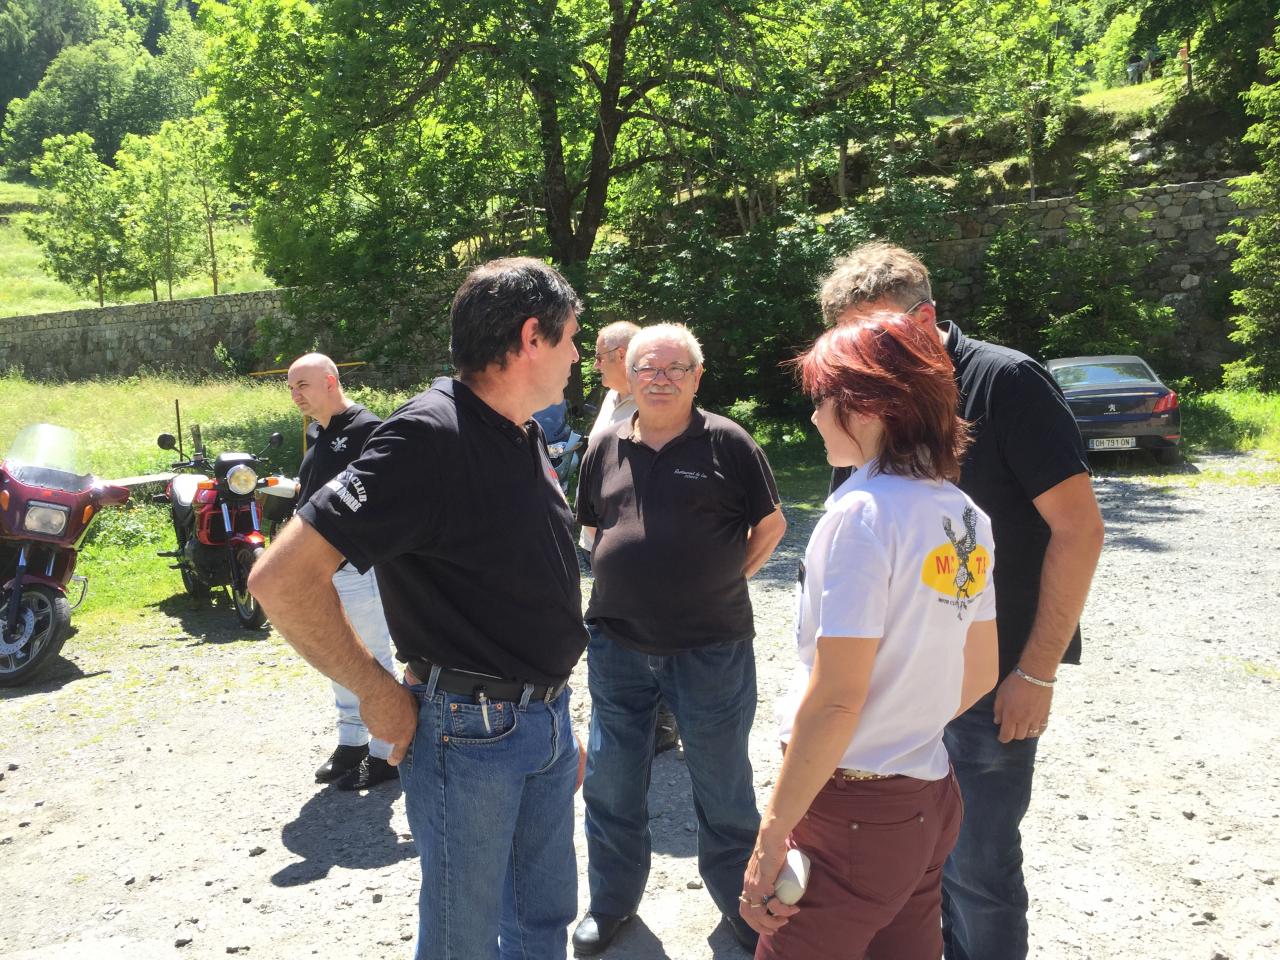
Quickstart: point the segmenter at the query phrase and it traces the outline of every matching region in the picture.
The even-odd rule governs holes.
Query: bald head
[[[288,370],[288,382],[291,398],[300,411],[327,426],[330,418],[346,409],[349,403],[342,390],[336,365],[328,356],[318,353],[309,353],[296,359]]]

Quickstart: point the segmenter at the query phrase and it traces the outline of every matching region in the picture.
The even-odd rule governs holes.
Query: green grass
[[[1138,84],[1091,90],[1080,95],[1076,101],[1085,108],[1117,114],[1143,113],[1160,104],[1166,97],[1165,80],[1161,79]]]
[[[23,233],[22,224],[31,214],[14,214],[0,224],[0,317],[17,316],[98,306],[96,299],[53,278],[42,269],[40,249]],[[275,285],[251,263],[245,262],[220,280],[220,293],[237,293],[270,288]],[[198,276],[175,284],[174,299],[207,296],[213,292],[208,277]],[[253,249],[249,226],[239,226],[234,232],[234,240],[242,249]],[[150,301],[152,297],[149,290],[130,292],[121,302],[108,299],[107,303]],[[0,181],[0,187],[7,191],[22,186]],[[4,202],[5,193],[0,193],[0,202]],[[162,288],[161,297],[167,296]]]
[[[244,378],[211,379],[196,383],[168,375],[149,375],[115,379],[50,384],[30,382],[16,372],[0,376],[0,408],[8,413],[0,421],[0,452],[6,451],[17,432],[27,424],[47,422],[73,429],[78,435],[84,468],[105,479],[148,474],[164,469],[176,456],[159,449],[154,441],[161,432],[175,432],[174,399],[180,399],[186,452],[190,453],[190,426],[200,424],[206,446],[214,453],[233,448],[256,453],[264,448],[272,432],[281,432],[285,444],[270,457],[277,466],[293,474],[301,458],[301,417],[291,402],[282,377],[259,380]],[[377,390],[349,384],[348,396],[384,416],[410,396],[413,392]]]
[[[1244,391],[1219,391],[1183,397],[1181,401],[1183,435],[1185,448],[1193,452],[1221,451],[1256,452],[1280,461],[1280,393],[1265,393],[1256,390]]]
[[[38,190],[34,185],[20,181],[14,181],[0,180],[0,205],[12,203],[19,203],[36,204],[38,197]]]
[[[55,384],[33,383],[14,373],[0,377],[0,408],[8,414],[0,420],[0,456],[23,426],[41,421],[69,427],[78,434],[83,468],[107,479],[158,473],[177,457],[159,449],[154,441],[161,432],[174,432],[174,398],[181,398],[186,449],[190,452],[190,425],[199,423],[206,444],[212,454],[230,449],[262,451],[271,433],[279,430],[285,442],[271,457],[281,470],[294,475],[301,457],[301,418],[292,404],[282,379],[258,381],[241,378],[198,382],[160,375]],[[157,550],[173,549],[173,536],[167,512],[142,497],[121,508],[104,511],[95,522],[80,560],[81,571],[91,577],[90,595],[74,619],[93,635],[114,632],[157,606],[169,614],[193,616],[209,607],[181,597],[181,583],[169,560],[154,556]],[[350,385],[349,396],[385,416],[409,397],[411,391],[390,391]],[[231,617],[230,611],[218,610],[218,620]]]

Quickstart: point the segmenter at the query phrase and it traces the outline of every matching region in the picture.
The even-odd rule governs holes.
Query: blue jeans
[[[417,733],[400,771],[408,819],[418,850],[422,869],[416,960],[562,960],[567,954],[567,928],[576,915],[577,897],[573,800],[579,755],[570,725],[568,688],[551,703],[493,701],[482,707],[473,698],[436,691],[429,682],[411,687],[420,704]]]
[[[347,617],[358,637],[387,671],[394,675],[396,671],[391,638],[385,618],[375,573],[371,570],[362,575],[354,567],[344,566],[333,575],[333,582]],[[391,744],[371,737],[359,712],[359,701],[355,694],[337,682],[332,682],[338,717],[338,743],[343,746],[362,746],[368,743],[371,756],[386,760],[390,756]]]
[[[958,841],[943,870],[943,920],[944,956],[949,960],[1025,960],[1028,952],[1027,895],[1023,876],[1020,825],[1030,801],[1037,741],[1033,738],[1002,744],[997,739],[999,728],[993,721],[994,691],[948,725],[943,738],[961,790],[965,812]]]
[[[698,828],[699,872],[720,912],[736,917],[744,872],[759,826],[747,744],[756,706],[756,676],[752,642],[722,644],[666,656],[651,656],[623,647],[589,624],[588,671],[592,710],[584,791],[591,912],[614,916],[634,915],[642,897],[650,870],[651,850],[647,797],[653,756],[655,716],[660,698],[666,700],[677,719],[691,782]]]

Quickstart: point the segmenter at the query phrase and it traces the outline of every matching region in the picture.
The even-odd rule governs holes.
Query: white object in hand
[[[781,902],[789,905],[794,904],[801,899],[807,887],[810,868],[810,858],[799,849],[789,849],[784,864],[774,884],[774,897]]]

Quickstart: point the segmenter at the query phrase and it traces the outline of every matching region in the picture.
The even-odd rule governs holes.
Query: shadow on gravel
[[[287,865],[271,877],[272,884],[279,887],[297,886],[323,879],[335,865],[350,869],[380,869],[417,856],[415,844],[410,840],[401,838],[391,827],[392,805],[401,794],[398,781],[380,785],[366,793],[342,792],[331,786],[322,789],[304,804],[295,820],[285,825],[281,832],[281,840],[286,849],[303,858],[303,862]]]
[[[73,682],[102,675],[111,672],[103,670],[85,673],[78,664],[60,655],[44,666],[33,680],[20,686],[0,688],[0,702],[20,699],[27,696],[54,692]]]
[[[631,958],[645,958],[645,960],[671,960],[657,936],[647,927],[641,916],[637,916],[622,929],[613,943],[601,956],[618,960],[631,960]]]
[[[206,600],[199,600],[182,593],[177,593],[152,604],[152,608],[178,621],[184,634],[194,639],[196,643],[221,644],[262,639],[267,635],[266,630],[247,630],[238,624],[232,603],[219,591]]]
[[[1146,481],[1134,481],[1108,476],[1096,482],[1095,490],[1106,527],[1106,549],[1123,548],[1166,553],[1177,545],[1169,538],[1178,535],[1167,521],[1201,513],[1200,509],[1184,500],[1170,495],[1167,489]]]

